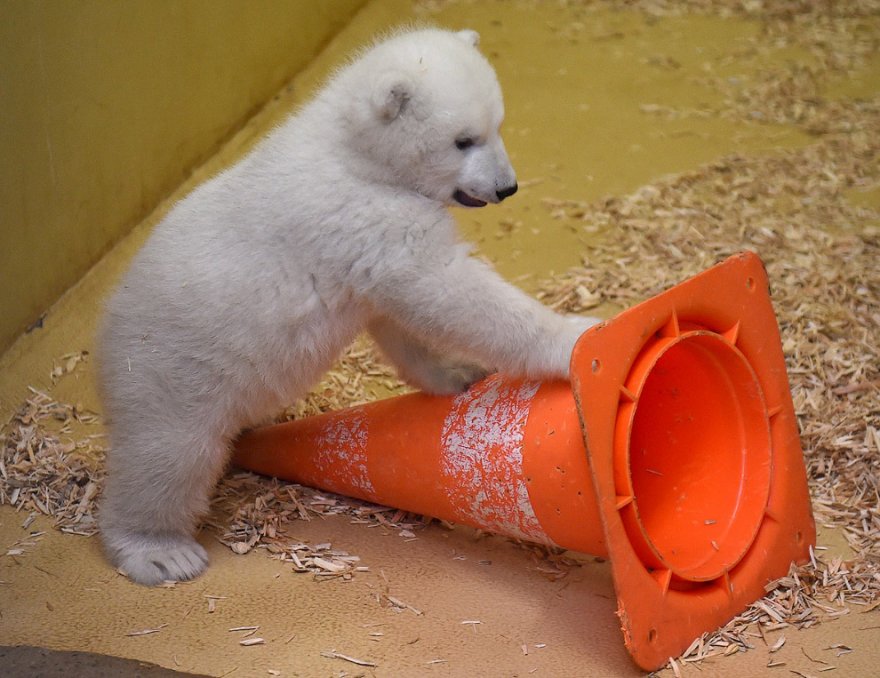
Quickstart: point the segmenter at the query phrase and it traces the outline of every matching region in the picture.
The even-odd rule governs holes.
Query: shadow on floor
[[[3,675],[19,678],[119,678],[166,678],[186,676],[203,676],[204,674],[181,673],[149,663],[86,652],[70,651],[55,651],[44,648],[28,646],[7,647],[0,645],[0,663],[3,667]]]

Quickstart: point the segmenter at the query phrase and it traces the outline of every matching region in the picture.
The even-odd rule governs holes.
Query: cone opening
[[[629,413],[627,456],[633,510],[623,518],[630,538],[648,568],[670,570],[680,580],[695,582],[713,580],[730,571],[749,550],[763,519],[769,493],[771,452],[769,417],[758,378],[742,353],[726,339],[712,332],[701,330],[655,339],[643,350],[631,375],[637,383],[626,384],[638,396]]]

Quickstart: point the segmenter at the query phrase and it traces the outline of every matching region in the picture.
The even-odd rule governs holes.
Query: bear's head
[[[502,95],[494,70],[476,48],[480,37],[473,31],[454,32],[431,29],[400,34],[372,48],[350,67],[349,94],[354,94],[348,114],[349,143],[376,168],[396,184],[448,205],[478,207],[499,202],[517,190],[516,178],[500,134],[504,113]]]

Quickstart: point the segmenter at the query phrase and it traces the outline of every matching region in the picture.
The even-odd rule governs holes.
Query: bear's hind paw
[[[125,544],[110,547],[113,552],[113,559],[121,571],[129,578],[135,582],[149,586],[155,586],[170,581],[184,581],[192,579],[204,572],[208,564],[208,555],[204,548],[189,535],[165,535],[158,537],[151,535],[136,535],[128,534],[125,538]]]

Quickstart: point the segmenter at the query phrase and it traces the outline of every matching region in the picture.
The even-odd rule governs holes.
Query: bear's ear
[[[378,117],[386,123],[394,120],[404,111],[413,96],[414,88],[411,78],[400,72],[387,72],[378,79],[374,87],[372,97],[372,103]]]
[[[456,35],[462,40],[471,46],[476,47],[479,45],[480,39],[479,33],[473,30],[469,29],[465,29],[457,32]]]

